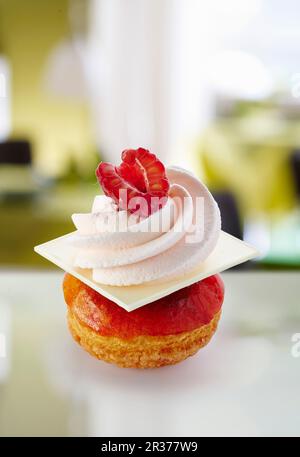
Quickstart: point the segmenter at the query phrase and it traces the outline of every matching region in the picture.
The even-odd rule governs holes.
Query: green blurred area
[[[45,261],[33,252],[33,246],[72,231],[71,213],[90,211],[93,198],[100,190],[93,173],[100,157],[95,144],[88,101],[83,98],[71,98],[47,92],[45,81],[50,57],[61,43],[71,43],[74,35],[70,22],[70,0],[0,0],[0,51],[8,61],[11,69],[12,138],[28,140],[33,150],[33,165],[29,168],[0,166],[0,266],[52,266]],[[296,194],[295,182],[291,166],[291,158],[294,151],[300,148],[300,113],[289,113],[282,104],[282,97],[275,94],[271,99],[257,102],[237,101],[232,107],[230,114],[222,115],[215,106],[214,118],[204,132],[199,132],[195,154],[196,171],[212,191],[230,194],[236,205],[241,227],[263,224],[270,250],[264,254],[264,264],[286,266],[300,266],[299,219],[299,199]],[[261,232],[252,242],[258,247]],[[223,219],[232,217],[224,208]]]
[[[0,49],[8,60],[11,69],[12,137],[29,139],[33,146],[35,169],[46,176],[55,176],[63,174],[67,167],[70,159],[76,160],[78,166],[87,172],[91,169],[91,154],[95,148],[91,127],[89,108],[87,101],[60,97],[47,93],[45,86],[46,75],[49,62],[49,57],[58,45],[72,37],[70,23],[70,0],[0,0]]]
[[[268,267],[293,268],[300,267],[300,241],[299,196],[293,164],[293,158],[296,154],[299,162],[300,138],[300,116],[289,116],[276,98],[259,103],[249,102],[237,103],[231,116],[217,119],[207,128],[198,143],[197,152],[200,159],[199,166],[206,182],[212,191],[221,192],[225,190],[233,196],[246,233],[252,231],[252,238],[248,241],[257,246],[263,256],[259,262]]]
[[[34,246],[67,233],[74,230],[71,218],[72,214],[78,212],[89,212],[95,195],[101,191],[97,183],[90,184],[86,183],[80,185],[64,184],[59,184],[52,189],[45,192],[39,193],[36,197],[22,198],[10,198],[5,201],[0,202],[0,212],[1,216],[0,235],[1,240],[0,253],[0,264],[8,266],[29,266],[51,268],[55,267],[33,251]]]
[[[43,266],[51,269],[52,265],[33,252],[33,246],[64,234],[74,229],[71,219],[71,213],[90,210],[93,198],[100,190],[95,178],[94,171],[99,158],[93,139],[88,101],[60,97],[47,93],[45,83],[49,57],[60,43],[71,40],[70,19],[70,0],[53,0],[49,1],[33,0],[0,0],[0,54],[3,54],[9,63],[11,75],[11,94],[12,138],[29,140],[33,154],[33,167],[12,167],[1,164],[0,173],[0,265],[9,266]]]
[[[235,195],[241,210],[243,214],[264,212],[269,213],[289,210],[296,205],[296,195],[290,159],[294,150],[300,147],[300,120],[287,120],[280,117],[280,113],[274,108],[272,109],[252,109],[245,114],[234,118],[217,120],[207,129],[201,139],[199,146],[199,154],[207,185],[214,190],[228,189]]]

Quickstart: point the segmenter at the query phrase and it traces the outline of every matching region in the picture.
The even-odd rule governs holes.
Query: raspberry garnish
[[[149,151],[143,148],[139,148],[135,150],[129,149],[122,151],[122,162],[118,167],[106,162],[101,162],[96,170],[96,176],[105,194],[113,199],[118,204],[119,209],[128,210],[133,213],[136,213],[143,217],[146,217],[158,210],[166,203],[169,189],[169,182],[166,174],[164,165],[158,160],[156,156]]]

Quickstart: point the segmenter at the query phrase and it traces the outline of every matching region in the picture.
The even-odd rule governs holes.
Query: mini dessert
[[[73,266],[84,269],[91,269],[94,282],[117,287],[143,286],[183,278],[205,260],[215,247],[219,237],[221,226],[219,209],[208,189],[192,174],[183,169],[172,167],[166,169],[156,156],[143,148],[135,150],[125,150],[122,154],[122,163],[118,166],[101,162],[96,171],[96,175],[105,195],[97,196],[90,214],[74,214],[72,218],[77,230],[71,238],[70,242],[74,251]],[[220,315],[224,292],[223,284],[219,276],[215,275],[193,284],[131,312],[126,311],[77,279],[67,274],[64,281],[64,293],[68,308],[69,326],[74,339],[95,357],[125,367],[149,368],[177,363],[189,356],[208,343],[216,328]]]
[[[63,285],[65,298],[68,308],[68,321],[70,330],[75,340],[92,355],[107,362],[114,363],[122,367],[149,368],[173,364],[177,363],[194,354],[208,343],[216,330],[220,316],[224,293],[223,283],[219,275],[214,275],[131,312],[128,312],[69,274],[66,274]]]

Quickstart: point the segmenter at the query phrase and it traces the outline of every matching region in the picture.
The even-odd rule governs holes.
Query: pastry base
[[[164,336],[139,336],[128,340],[117,337],[109,336],[102,336],[79,321],[69,308],[68,315],[68,322],[69,328],[74,339],[88,352],[93,356],[104,361],[126,368],[152,368],[175,364],[193,355],[201,348],[207,345],[216,330],[220,318],[221,310],[216,314],[210,323],[194,330],[186,332]]]

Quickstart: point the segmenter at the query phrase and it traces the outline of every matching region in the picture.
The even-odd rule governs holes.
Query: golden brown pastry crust
[[[74,339],[88,352],[95,357],[110,363],[113,363],[121,367],[132,368],[152,368],[175,364],[194,354],[208,343],[216,330],[220,318],[221,310],[216,314],[210,323],[194,330],[177,334],[162,336],[140,336],[127,340],[112,336],[101,336],[93,330],[80,322],[70,308],[68,314],[68,322],[71,333]]]

